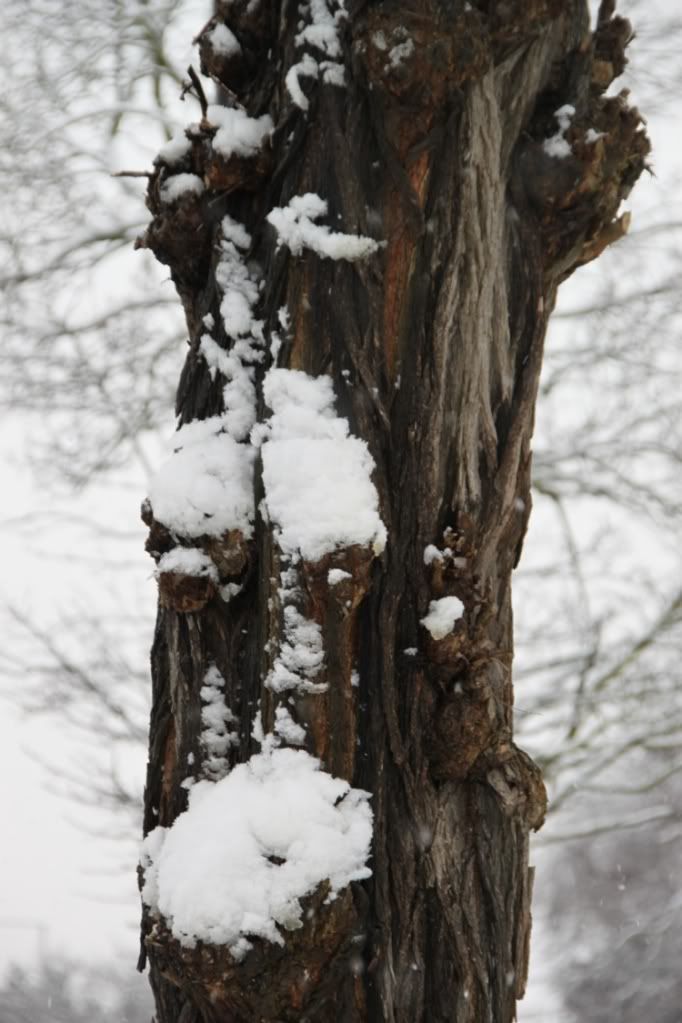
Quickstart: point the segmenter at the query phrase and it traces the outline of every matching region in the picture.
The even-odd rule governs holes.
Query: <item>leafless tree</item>
[[[114,971],[85,970],[81,964],[61,961],[41,964],[37,970],[28,970],[15,966],[10,968],[0,986],[0,1015],[8,1023],[91,1023],[94,1019],[104,1023],[148,1023],[151,1009],[148,994],[143,985],[124,975],[119,975]]]

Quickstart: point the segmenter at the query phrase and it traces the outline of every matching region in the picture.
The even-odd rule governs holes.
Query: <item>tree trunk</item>
[[[596,30],[590,32],[586,0],[350,3],[343,18],[333,0],[314,0],[310,7],[220,0],[216,16],[200,35],[202,69],[221,83],[227,105],[241,104],[252,119],[269,113],[275,129],[259,148],[225,155],[209,115],[189,131],[186,152],[157,160],[147,196],[153,219],[141,242],[168,265],[187,313],[189,349],[176,400],[181,425],[224,413],[224,375],[200,351],[207,322],[220,349],[232,351],[237,333],[222,317],[218,247],[226,214],[250,232],[249,273],[261,283],[255,308],[267,342],[281,340],[276,365],[332,378],[338,412],[370,449],[387,543],[384,551],[353,542],[317,558],[286,559],[272,525],[259,514],[253,530],[187,539],[147,502],[148,548],[157,561],[174,548],[193,544],[211,558],[219,576],[160,572],[160,605],[152,655],[153,697],[144,833],[170,826],[187,807],[187,780],[202,764],[201,690],[210,666],[218,668],[239,737],[226,756],[233,768],[259,751],[251,731],[259,707],[264,732],[272,734],[278,705],[306,728],[305,748],[333,775],[369,792],[374,818],[370,879],[349,884],[329,903],[324,885],[307,896],[304,924],[278,944],[257,938],[241,960],[219,943],[181,944],[164,915],[145,905],[142,961],[148,955],[159,1023],[245,1023],[249,1021],[502,1023],[513,1020],[527,977],[532,879],[527,838],[543,821],[546,800],[539,770],[513,742],[511,573],[518,560],[530,509],[530,444],[545,330],[559,283],[627,230],[627,218],[613,219],[643,167],[648,147],[637,112],[603,92],[623,67],[630,27],[605,2]],[[325,660],[311,687],[281,693],[265,683],[287,638],[279,573],[294,570],[297,613],[321,627]],[[268,213],[309,192],[326,199],[331,229],[365,239],[364,253],[333,259],[272,229]],[[432,601],[456,596],[464,611],[445,633],[422,624]],[[172,194],[167,185],[179,172],[196,174],[206,186]],[[261,421],[268,419],[261,383],[272,362],[270,353],[254,370]],[[324,52],[311,27],[337,33]],[[241,47],[219,45],[226,23]],[[256,461],[256,503],[264,496],[260,460]],[[328,570],[348,572],[332,587]]]

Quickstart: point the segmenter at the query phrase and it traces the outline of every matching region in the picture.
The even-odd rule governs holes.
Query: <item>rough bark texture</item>
[[[243,46],[235,59],[212,53],[208,25],[200,39],[202,65],[253,117],[269,111],[276,125],[270,147],[255,159],[221,160],[202,121],[182,169],[203,176],[208,191],[168,206],[158,200],[167,167],[157,165],[147,196],[154,219],[141,242],[168,264],[188,316],[189,350],[176,401],[181,423],[221,412],[221,388],[198,353],[202,316],[211,311],[219,324],[215,267],[217,230],[225,212],[248,226],[264,284],[259,314],[273,330],[282,304],[292,316],[278,364],[333,377],[339,409],[372,452],[389,543],[381,558],[355,547],[301,567],[305,614],[323,626],[326,694],[298,697],[294,715],[308,726],[308,748],[332,772],[371,792],[375,822],[371,880],[348,889],[331,906],[316,892],[307,924],[280,948],[262,942],[239,964],[219,945],[183,949],[147,910],[143,920],[143,956],[148,955],[159,1023],[247,1023],[251,1021],[480,1023],[512,1021],[526,982],[530,926],[529,830],[542,824],[546,798],[539,770],[512,742],[512,580],[530,510],[530,442],[546,324],[560,282],[628,228],[616,211],[644,166],[649,145],[625,96],[602,95],[622,66],[630,27],[605,3],[595,32],[590,31],[585,0],[351,2],[341,30],[346,87],[301,78],[310,106],[305,113],[291,102],[283,77],[300,56],[295,41],[299,12],[293,3],[219,3],[216,20],[228,24]],[[208,579],[163,581],[152,659],[153,693],[145,830],[171,823],[186,807],[187,754],[199,752],[199,688],[208,664],[216,663],[225,677],[229,706],[239,714],[241,742],[232,757],[243,762],[257,749],[249,735],[259,699],[266,729],[272,725],[276,696],[262,686],[282,631],[272,585],[278,555],[267,525],[260,521],[252,542],[233,534],[206,541],[225,581],[242,582],[242,594],[225,605]],[[304,192],[317,192],[329,202],[329,224],[385,242],[378,254],[355,264],[277,249],[266,213]],[[436,642],[419,623],[432,599],[445,595],[460,597],[466,612],[451,635]],[[572,153],[557,160],[542,145],[559,130],[553,113],[567,103],[576,109],[566,136]],[[150,550],[156,557],[177,543],[146,507]],[[385,51],[409,37],[415,46],[395,67]],[[424,565],[426,545],[451,548],[453,557]],[[329,567],[346,568],[353,577],[332,590],[326,582]]]

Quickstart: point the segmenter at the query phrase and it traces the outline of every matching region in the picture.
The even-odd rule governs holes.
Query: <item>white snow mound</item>
[[[365,442],[349,435],[348,421],[335,415],[332,380],[327,376],[313,377],[297,370],[271,369],[264,380],[264,397],[274,414],[260,431],[264,439],[262,454],[266,507],[270,519],[278,528],[278,540],[283,553],[314,561],[337,548],[353,545],[371,545],[378,554],[385,548],[386,530],[378,512],[378,495],[371,478],[374,462]]]
[[[140,861],[146,874],[142,895],[146,904],[161,913],[174,936],[185,946],[192,947],[199,941],[228,946],[233,956],[239,960],[252,947],[249,938],[256,937],[281,945],[284,941],[281,931],[303,927],[301,899],[328,879],[331,899],[351,882],[371,875],[367,862],[372,834],[372,813],[368,802],[369,794],[321,770],[319,761],[304,751],[266,746],[265,750],[218,782],[200,781],[190,790],[188,811],[180,815],[169,829],[157,828],[144,839]]]
[[[231,529],[240,529],[246,537],[251,535],[254,512],[253,487],[253,470],[254,450],[248,445],[237,443],[234,438],[223,432],[225,424],[221,416],[193,422],[181,428],[173,438],[174,453],[161,467],[150,484],[149,497],[155,518],[173,532],[184,536],[219,535]]]
[[[453,595],[430,602],[429,613],[421,620],[421,624],[427,629],[435,640],[441,640],[451,633],[457,620],[463,616],[465,610],[462,601]]]

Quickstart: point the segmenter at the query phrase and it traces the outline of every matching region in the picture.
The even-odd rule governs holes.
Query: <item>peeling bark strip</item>
[[[202,70],[222,87],[227,106],[202,105],[201,117],[160,153],[147,192],[152,221],[140,242],[168,265],[186,312],[190,346],[176,397],[181,429],[172,459],[160,472],[143,511],[161,590],[152,659],[153,699],[145,809],[143,951],[149,959],[159,1023],[332,1023],[511,1023],[526,982],[530,927],[529,830],[542,824],[546,798],[538,768],[513,742],[511,578],[530,513],[530,445],[544,335],[559,283],[628,229],[619,207],[645,166],[649,143],[626,95],[603,95],[624,67],[631,26],[604,0],[593,32],[585,0],[387,3],[316,0],[296,6],[245,0],[218,0],[216,14],[198,36]],[[284,914],[267,940],[243,923],[232,943],[181,941],[150,888],[168,829],[184,815],[194,782],[214,793],[250,764],[304,763],[310,754],[349,792],[370,792],[374,823],[370,878],[338,885],[335,900],[326,880],[301,895],[299,926]],[[366,466],[371,526],[356,536],[357,517],[342,508],[348,465]],[[275,453],[288,454],[300,507],[281,500]],[[286,854],[268,854],[272,871],[287,870]],[[272,394],[289,396],[287,427]],[[209,752],[219,766],[201,781]],[[323,528],[339,512],[347,525]],[[290,523],[313,531],[297,540]],[[307,472],[308,440],[316,452]]]

